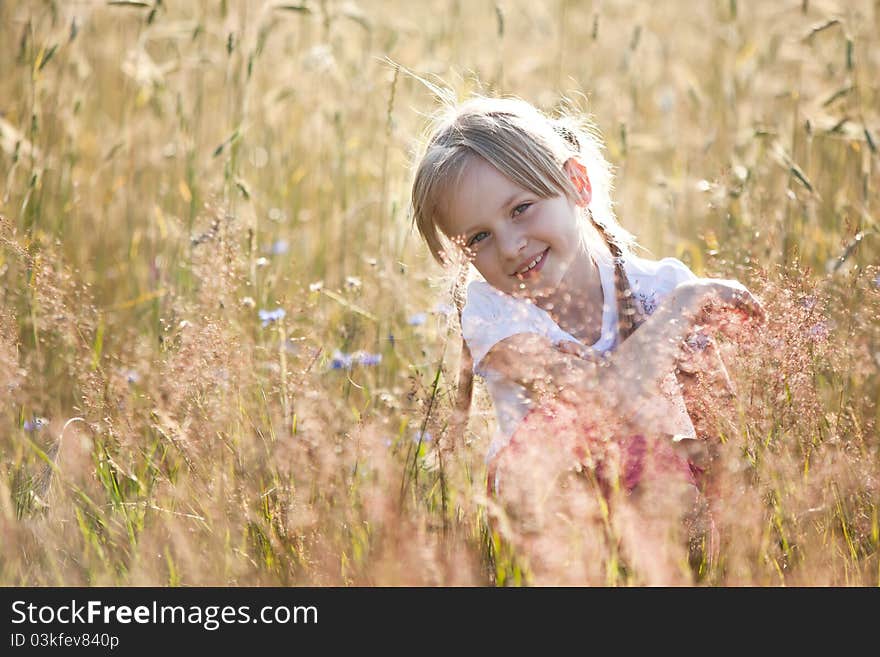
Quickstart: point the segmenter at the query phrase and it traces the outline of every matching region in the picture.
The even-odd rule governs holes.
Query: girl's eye
[[[521,214],[527,210],[531,205],[531,203],[522,203],[514,208],[511,214],[515,217]]]
[[[468,243],[468,247],[471,247],[486,238],[483,236],[488,236],[488,233],[485,231],[480,231],[472,237]]]

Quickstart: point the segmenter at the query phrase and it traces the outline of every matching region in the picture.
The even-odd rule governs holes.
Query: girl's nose
[[[527,244],[527,240],[526,236],[518,231],[513,230],[509,230],[499,237],[499,247],[502,257],[511,261],[511,266],[515,266],[518,262],[517,258],[521,257],[524,250]]]

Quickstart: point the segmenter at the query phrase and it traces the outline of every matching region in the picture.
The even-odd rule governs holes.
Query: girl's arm
[[[586,360],[560,350],[546,337],[527,332],[511,336],[494,345],[482,362],[483,367],[523,386],[538,400],[546,396],[558,397],[575,403],[600,401],[640,424],[653,422],[649,414],[654,405],[641,403],[656,393],[659,380],[671,370],[684,339],[696,323],[707,324],[726,331],[734,324],[720,320],[715,310],[725,308],[761,320],[764,312],[759,302],[737,281],[702,279],[680,285],[662,300],[653,314],[606,360]]]
[[[562,351],[547,337],[534,333],[520,333],[508,337],[495,344],[483,359],[482,367],[505,379],[516,383],[527,389],[533,397],[554,396],[576,390],[589,390],[597,385],[601,367],[600,361],[583,359],[572,350]]]

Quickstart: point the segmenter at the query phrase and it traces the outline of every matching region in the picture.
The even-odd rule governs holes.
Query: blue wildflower
[[[425,313],[417,313],[408,318],[407,323],[412,326],[417,326],[421,325],[425,323],[427,318]]]
[[[23,425],[23,429],[28,432],[38,431],[48,424],[49,420],[45,418],[41,417],[35,417],[31,420],[26,420]]]
[[[692,349],[696,351],[701,351],[708,347],[710,340],[708,336],[701,332],[697,332],[690,335],[686,340],[686,344]]]
[[[412,440],[416,443],[428,443],[432,441],[432,435],[427,431],[423,432],[420,430],[416,430],[413,434]]]
[[[807,335],[814,340],[826,340],[830,334],[831,330],[827,323],[823,321],[821,321],[811,326],[807,331]]]
[[[364,351],[358,351],[351,354],[346,354],[338,350],[335,350],[329,365],[330,369],[351,369],[354,365],[367,366],[374,366],[380,364],[382,359],[382,354],[374,354]]]
[[[272,255],[281,255],[286,254],[289,250],[289,243],[285,240],[277,240],[277,241],[272,244],[271,251]]]
[[[381,362],[382,358],[382,354],[373,354],[366,352],[360,352],[355,356],[356,362],[362,366],[373,366],[377,365]]]
[[[333,354],[329,367],[336,370],[343,369],[351,369],[352,365],[352,357],[337,350]]]
[[[260,319],[262,320],[262,326],[265,327],[270,323],[284,318],[286,314],[285,310],[282,308],[278,308],[274,310],[265,310],[261,309],[258,311]]]
[[[127,383],[132,384],[138,383],[141,377],[137,371],[133,370],[126,370],[125,373]]]

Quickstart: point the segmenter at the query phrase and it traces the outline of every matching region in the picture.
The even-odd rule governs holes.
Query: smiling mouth
[[[549,250],[549,247],[533,260],[524,268],[513,275],[522,280],[535,274],[541,270],[546,259],[546,256]]]

